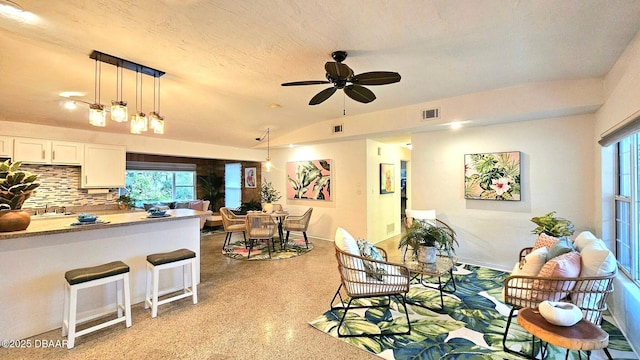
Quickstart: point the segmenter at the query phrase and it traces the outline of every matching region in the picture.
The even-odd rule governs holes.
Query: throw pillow
[[[380,261],[384,261],[384,257],[382,255],[375,246],[364,239],[360,238],[356,240],[359,250],[360,256],[371,259]],[[387,273],[386,269],[382,266],[377,266],[382,264],[373,263],[373,262],[364,261],[364,265],[367,271],[368,276],[375,279],[379,281],[383,281],[383,276]]]
[[[568,252],[547,261],[538,274],[537,277],[547,277],[562,278],[577,277],[580,275],[581,257],[579,253],[575,252]],[[575,285],[575,281],[548,280],[536,279],[532,285],[532,298],[536,299],[540,301],[546,300],[553,301],[558,301],[566,297],[568,293]]]
[[[536,240],[536,241],[533,247],[533,250],[535,250],[542,247],[547,247],[545,248],[550,249],[559,239],[555,237],[547,235],[548,234],[541,233]]]
[[[349,233],[343,228],[339,227],[336,229],[335,240],[335,246],[342,251],[353,255],[360,256],[359,249],[355,240],[350,233]],[[366,280],[364,274],[365,269],[362,260],[358,258],[352,258],[353,260],[352,266],[357,270],[355,271],[346,271],[346,276],[349,281],[346,285],[349,289],[348,290],[354,293],[362,290],[353,282],[364,283]]]
[[[546,247],[542,247],[535,250],[525,256],[520,262],[516,264],[511,274],[512,275],[535,276],[539,273],[546,261],[548,251]]]
[[[189,202],[177,202],[175,206],[176,209],[188,209],[189,207]]]
[[[203,201],[201,200],[197,200],[195,201],[190,201],[189,204],[189,208],[193,210],[202,211],[203,211]]]
[[[615,271],[617,266],[615,256],[608,249],[602,240],[596,239],[595,241],[591,241],[588,245],[584,247],[580,253],[582,260],[582,267],[580,275],[582,277],[600,276],[609,274]]]
[[[589,231],[583,231],[575,239],[573,244],[575,248],[578,252],[581,252],[584,247],[585,247],[592,242],[595,241],[599,240],[596,236]]]
[[[568,237],[563,237],[558,240],[549,250],[547,257],[547,261],[548,261],[558,256],[575,250],[571,241]]]

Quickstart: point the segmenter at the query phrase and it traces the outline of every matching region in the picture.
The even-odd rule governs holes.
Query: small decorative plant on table
[[[450,256],[455,253],[454,245],[458,244],[456,239],[455,231],[445,224],[436,220],[436,225],[424,220],[418,219],[414,219],[410,226],[400,239],[398,249],[411,247],[412,257],[418,261],[428,263],[435,263],[437,252],[445,252]]]
[[[30,223],[30,214],[21,210],[24,203],[33,193],[35,189],[39,187],[40,183],[36,182],[38,175],[25,171],[19,170],[21,162],[11,162],[8,160],[0,164],[0,231],[12,231],[25,230]]]
[[[542,216],[532,218],[531,221],[538,225],[531,233],[538,235],[542,233],[551,236],[560,238],[570,236],[574,234],[574,227],[573,223],[569,220],[562,218],[554,216],[555,210]]]
[[[275,189],[271,183],[271,182],[266,181],[261,183],[261,202],[264,203],[272,203],[278,201],[281,197],[279,191]]]

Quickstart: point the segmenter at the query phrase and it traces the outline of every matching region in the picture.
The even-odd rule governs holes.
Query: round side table
[[[609,359],[613,359],[607,349],[610,335],[592,323],[583,319],[574,325],[567,327],[554,325],[546,321],[538,311],[531,308],[524,308],[519,310],[517,318],[518,323],[528,332],[542,341],[553,345],[567,349],[565,360],[568,358],[569,350],[587,351],[588,359],[591,350],[603,349]],[[545,358],[546,348],[546,344],[541,350],[541,357]]]

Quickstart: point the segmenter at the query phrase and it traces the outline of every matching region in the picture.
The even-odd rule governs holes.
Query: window
[[[241,203],[241,182],[242,178],[241,169],[241,163],[230,163],[225,165],[225,207],[232,209],[236,209],[240,207]]]
[[[150,203],[194,200],[196,196],[195,189],[196,169],[194,164],[180,164],[137,162],[127,162],[127,168],[125,182],[126,191],[135,201],[137,207],[142,207],[144,203]]]
[[[640,240],[638,225],[640,221],[640,199],[637,192],[640,187],[640,178],[637,173],[640,168],[640,135],[636,134],[623,139],[617,143],[615,208],[616,218],[616,242],[615,247],[616,257],[622,271],[638,284],[640,284],[640,270],[639,266],[640,256],[639,248]]]

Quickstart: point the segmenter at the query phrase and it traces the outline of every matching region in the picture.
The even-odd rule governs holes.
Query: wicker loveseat
[[[572,276],[563,275],[575,270],[557,270],[550,276],[540,276],[541,271],[534,275],[535,269],[527,271],[526,266],[535,268],[536,253],[544,253],[554,239],[541,235],[536,242],[535,246],[522,249],[519,256],[521,261],[514,267],[514,271],[505,281],[503,296],[506,304],[512,306],[503,337],[503,347],[506,352],[516,353],[507,347],[509,328],[515,312],[519,309],[527,307],[536,308],[543,301],[559,301],[573,303],[582,310],[584,319],[600,326],[603,311],[607,309],[606,301],[608,296],[613,290],[613,280],[616,274],[617,268],[615,257],[606,247],[602,241],[589,232],[585,231],[578,235],[573,244],[575,252],[554,259],[566,260],[571,257],[579,264],[579,274]],[[549,266],[548,261],[542,266]],[[572,262],[564,260],[565,264]]]

